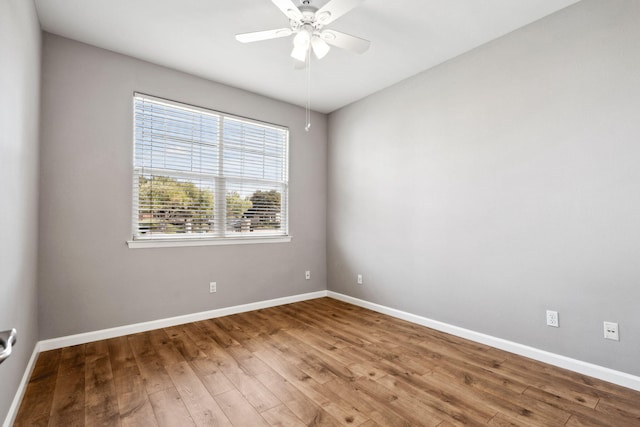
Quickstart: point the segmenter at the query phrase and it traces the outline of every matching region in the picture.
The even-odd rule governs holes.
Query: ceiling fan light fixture
[[[305,63],[306,61],[308,51],[308,47],[297,47],[295,45],[291,53],[291,57],[300,62],[301,62]]]
[[[311,37],[312,31],[307,27],[311,27],[308,25],[304,25],[299,31],[294,38],[293,43],[296,48],[301,47],[308,48],[311,41]]]
[[[309,25],[304,25],[298,32],[293,39],[293,43],[294,47],[291,56],[295,59],[302,62],[306,62],[306,60],[311,42],[313,28]]]
[[[318,59],[322,59],[327,55],[330,50],[330,46],[323,40],[318,35],[314,35],[311,40],[311,44],[315,55]]]

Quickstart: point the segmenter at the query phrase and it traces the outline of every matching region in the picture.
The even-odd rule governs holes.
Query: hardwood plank
[[[565,425],[565,426],[570,427],[602,427],[602,422],[584,418],[580,416],[573,414],[569,419]]]
[[[489,369],[499,375],[530,385],[534,388],[554,394],[583,405],[590,408],[594,408],[600,399],[598,393],[590,386],[585,385],[572,379],[564,377],[556,378],[553,382],[549,382],[549,378],[554,378],[553,374],[540,370],[536,370],[526,369],[527,366],[508,360]]]
[[[133,353],[130,346],[128,338],[125,336],[106,340],[107,343],[112,371],[114,378],[121,376],[140,375],[140,372]]]
[[[577,373],[530,359],[514,355],[510,355],[505,361],[496,365],[495,369],[523,379],[530,384],[540,389],[572,399],[582,403],[579,399],[575,399],[575,395],[588,395],[600,399],[614,396],[616,400],[620,399],[625,400],[624,394],[630,393],[631,400],[635,400],[633,391],[616,385]]]
[[[379,376],[390,375],[399,375],[405,373],[411,373],[415,374],[417,373],[405,366],[396,365],[393,361],[385,359],[360,347],[349,347],[345,348],[340,348],[335,350],[335,353],[347,357],[351,356],[353,361],[357,364],[365,366],[371,370],[380,372],[384,374]]]
[[[321,384],[332,380],[336,377],[334,373],[327,369],[326,364],[322,363],[315,353],[309,347],[300,344],[285,332],[279,332],[270,336],[266,342],[279,351],[280,356],[284,358],[290,363]],[[264,348],[263,345],[260,349]]]
[[[58,377],[63,376],[74,375],[78,372],[84,372],[85,364],[85,345],[78,345],[64,348],[61,351],[60,363],[58,373]]]
[[[640,399],[635,401],[635,405],[630,402],[627,402],[622,398],[618,400],[606,401],[603,399],[596,405],[596,411],[608,417],[621,417],[627,419],[630,424],[628,425],[640,425]]]
[[[222,372],[218,372],[200,377],[203,383],[211,395],[214,396],[234,389],[233,385],[226,377]]]
[[[255,312],[257,317],[267,330],[267,334],[270,335],[281,330],[287,330],[294,329],[299,330],[306,327],[303,323],[294,318],[289,317],[282,309],[288,305],[285,305],[259,310]]]
[[[248,348],[238,346],[238,347],[233,346],[226,349],[228,353],[235,360],[240,368],[249,375],[254,376],[270,371],[270,368],[258,358],[257,359]]]
[[[219,325],[218,319],[210,319],[197,323],[209,337],[223,349],[233,345],[239,345],[237,341],[233,337],[229,335],[227,331]]]
[[[39,381],[31,381],[28,385],[24,396],[16,419],[15,426],[29,426],[39,424],[47,425],[53,401],[54,393],[56,385],[55,378],[51,382]],[[44,423],[36,421],[40,419],[44,419]]]
[[[173,388],[173,384],[171,380],[163,366],[163,360],[156,352],[152,344],[148,334],[143,333],[141,334],[135,334],[128,337],[129,344],[134,355],[148,394],[167,389]]]
[[[214,398],[220,405],[223,411],[235,426],[245,425],[255,427],[265,427],[269,425],[267,422],[242,395],[239,391],[234,389],[225,393],[220,394],[214,397]]]
[[[358,410],[340,399],[331,399],[333,393],[328,393],[312,378],[294,366],[286,362],[282,355],[274,350],[261,350],[255,354],[311,400],[328,412],[342,425],[348,425],[352,424],[359,425],[369,418],[362,414]]]
[[[165,366],[185,361],[185,359],[175,346],[163,328],[145,333],[148,337],[151,345],[154,349],[159,358],[162,365]]]
[[[543,390],[538,389],[534,387],[530,387],[524,394],[539,401],[544,402],[550,405],[564,410],[572,414],[566,424],[602,425],[604,420],[613,425],[625,425],[623,426],[638,424],[638,420],[634,420],[626,416],[617,413],[609,414],[602,414],[595,409],[587,407],[571,399],[567,399],[561,396],[553,394]]]
[[[197,426],[231,426],[231,423],[222,410],[191,368],[187,362],[183,362],[167,366],[167,370],[174,384],[192,418]]]
[[[466,383],[486,392],[487,390],[495,391],[499,394],[507,398],[511,395],[516,394],[521,394],[529,387],[526,383],[519,382],[488,369],[462,361],[454,361],[446,359],[440,361],[434,371],[446,375],[450,376],[453,380]]]
[[[257,376],[257,379],[260,381],[294,414],[307,425],[319,425],[336,426],[340,424],[329,414],[322,408],[309,399],[288,381],[274,371],[270,371]]]
[[[34,382],[49,379],[53,376],[57,375],[62,353],[62,349],[55,349],[57,350],[46,351],[39,354],[37,360],[30,378],[30,382]]]
[[[424,406],[414,399],[403,399],[396,393],[376,381],[364,377],[356,380],[358,388],[378,402],[381,407],[399,413],[413,425],[429,427],[441,425],[444,415],[428,406]]]
[[[495,415],[495,411],[491,412],[474,402],[470,402],[447,387],[442,382],[430,381],[425,381],[418,377],[409,374],[402,376],[387,376],[377,379],[376,381],[404,399],[414,399],[419,403],[421,408],[431,408],[439,413],[445,420],[464,425],[483,425]]]
[[[363,349],[363,350],[391,363],[401,370],[407,371],[419,375],[424,375],[431,372],[435,365],[432,361],[419,352],[415,352],[397,345],[388,345],[372,344]]]
[[[16,425],[43,425],[41,419],[45,419],[44,425],[48,424],[48,417],[51,410],[57,378],[61,355],[61,350],[54,350],[41,353],[38,357],[16,418]]]
[[[84,425],[85,417],[84,404],[85,406],[85,380],[84,345],[62,348],[59,371],[54,392],[49,425]]]
[[[218,364],[207,358],[205,359],[197,359],[189,362],[191,367],[201,380],[212,396],[231,390],[234,388],[233,384],[228,380],[224,374],[219,368]]]
[[[159,426],[173,427],[178,426],[182,427],[195,426],[194,422],[183,402],[178,392],[174,387],[161,390],[149,395],[152,408]]]
[[[106,340],[92,343],[86,345],[85,378],[85,426],[120,426],[120,418],[117,397],[110,361],[108,346]]]
[[[248,375],[238,368],[231,368],[223,371],[224,374],[235,387],[250,403],[255,409],[261,412],[274,407],[283,403],[256,379]]]
[[[176,350],[180,353],[184,360],[191,361],[198,359],[206,358],[206,354],[202,351],[194,340],[188,335],[188,327],[185,325],[182,325],[165,329],[165,331],[172,342]]]
[[[455,363],[448,363],[443,361],[440,366],[430,375],[425,376],[426,381],[435,378],[440,378],[442,382],[449,382],[467,390],[463,390],[464,394],[469,395],[473,399],[477,396],[482,396],[485,405],[490,406],[499,411],[515,412],[521,415],[526,414],[530,415],[526,409],[513,404],[509,405],[515,397],[521,394],[527,389],[526,385],[513,382],[496,375],[489,371],[471,364],[458,365]]]
[[[429,380],[438,381],[439,386],[448,391],[457,390],[470,402],[477,402],[479,398],[487,407],[499,412],[502,412],[511,416],[520,422],[525,424],[544,425],[563,425],[571,415],[562,409],[550,405],[545,402],[530,398],[522,394],[509,394],[505,395],[499,387],[486,382],[486,388],[477,382],[465,382],[451,383],[451,377],[444,375],[438,370],[429,376]],[[472,389],[477,387],[484,392],[481,394],[471,392],[465,389]]]
[[[278,315],[283,322],[288,321],[290,326],[286,327],[282,327],[278,330],[289,331],[295,331],[297,335],[304,335],[309,334],[321,343],[321,346],[328,348],[333,347],[345,347],[351,345],[350,343],[340,340],[318,328],[308,324],[298,319],[292,309],[291,305],[281,306],[274,308],[278,310]]]
[[[272,426],[283,427],[303,427],[307,425],[298,418],[284,405],[280,405],[271,409],[261,413],[262,417]]]
[[[370,420],[385,426],[407,426],[411,424],[410,421],[400,415],[394,410],[388,407],[383,409],[377,401],[359,389],[358,385],[355,381],[333,380],[322,387],[331,391],[333,395],[344,400],[357,409],[368,416]]]
[[[353,373],[348,369],[348,365],[353,363],[353,357],[344,357],[341,353],[334,351],[339,348],[333,345],[327,346],[325,342],[319,341],[308,335],[304,336],[298,331],[292,332],[284,330],[271,336],[273,337],[281,337],[281,341],[288,343],[288,347],[301,355],[303,354],[307,355],[307,363],[321,367],[322,371],[329,372],[335,377],[341,378],[349,380],[353,380]],[[346,345],[340,348],[346,348]]]
[[[516,420],[500,412],[498,412],[488,423],[489,426],[502,427],[518,427],[522,425]]]
[[[199,322],[196,322],[184,325],[182,329],[185,334],[191,339],[201,352],[202,351],[206,355],[219,349],[225,348],[218,343],[214,338],[214,333],[213,324],[203,321]]]
[[[126,376],[128,375],[115,376],[114,382],[118,399],[118,404],[121,423],[123,427],[128,426],[157,426],[158,424],[145,388],[144,380],[140,374]]]
[[[215,319],[215,323],[233,339],[233,344],[226,349],[230,354],[233,350],[244,349],[250,352],[255,351],[260,345],[261,338],[259,338],[261,331],[260,327],[253,324],[253,323],[257,324],[259,322],[251,322],[243,320],[243,313],[237,315],[224,317]],[[266,333],[262,335],[267,335]]]
[[[213,361],[228,380],[251,404],[258,411],[263,411],[279,405],[282,403],[256,379],[243,370],[232,356],[223,349],[216,349],[216,351],[207,355],[209,359]],[[218,391],[215,391],[211,394],[218,395]]]
[[[323,318],[321,315],[305,311],[305,310],[297,305],[292,305],[288,307],[292,316],[303,322],[309,326],[317,328],[333,338],[344,342],[350,345],[362,347],[371,343],[369,341],[365,341],[349,333],[341,328],[334,327],[334,325],[327,322],[328,319]]]

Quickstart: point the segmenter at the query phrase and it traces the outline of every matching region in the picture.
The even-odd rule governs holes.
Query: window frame
[[[285,126],[223,112],[178,101],[171,100],[135,91],[132,98],[132,140],[133,144],[131,168],[132,174],[132,184],[131,205],[132,221],[131,238],[126,242],[129,248],[144,248],[252,244],[291,242],[290,230],[289,205],[290,133],[289,128]],[[140,235],[139,218],[140,212],[137,186],[139,177],[143,176],[145,168],[136,164],[136,152],[137,148],[136,103],[139,98],[168,106],[217,117],[218,127],[219,161],[223,163],[225,138],[224,134],[225,118],[242,123],[284,131],[283,164],[283,181],[257,179],[244,175],[240,177],[218,172],[214,173],[179,171],[172,171],[166,176],[206,176],[214,182],[214,200],[227,200],[227,182],[261,182],[265,189],[269,181],[274,186],[282,186],[280,211],[285,219],[283,233],[262,235],[242,233],[229,233],[227,225],[227,202],[214,205],[214,215],[218,218],[223,218],[221,222],[217,222],[213,233],[195,233],[188,236],[184,233],[168,234],[146,237]],[[255,191],[263,191],[257,183]],[[154,167],[146,167],[148,171],[153,171]],[[226,185],[219,185],[222,181]]]

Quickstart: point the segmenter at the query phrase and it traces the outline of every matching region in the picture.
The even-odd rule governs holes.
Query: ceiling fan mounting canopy
[[[297,7],[291,0],[271,0],[289,19],[289,27],[279,29],[237,34],[236,39],[241,42],[246,43],[285,37],[295,34],[291,56],[299,62],[307,62],[311,49],[319,60],[331,50],[329,45],[357,53],[364,53],[370,47],[370,41],[334,30],[324,29],[324,27],[350,11],[365,0],[331,0],[319,9],[311,5],[311,0],[303,0],[301,6]]]

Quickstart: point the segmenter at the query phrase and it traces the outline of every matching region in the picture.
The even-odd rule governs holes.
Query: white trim
[[[327,296],[327,291],[319,291],[315,292],[279,298],[201,312],[134,324],[106,329],[62,337],[45,340],[39,342],[39,351],[45,351],[107,339],[142,332],[208,319],[267,308],[302,301],[319,298]]]
[[[399,310],[338,293],[328,290],[326,296],[345,302],[440,331],[526,357],[596,378],[635,390],[640,391],[640,377],[626,373],[579,360],[556,354],[539,349],[456,326]]]
[[[291,236],[284,236],[281,237],[247,238],[243,239],[239,238],[207,239],[179,239],[135,240],[127,241],[127,244],[130,249],[171,247],[208,246],[246,244],[282,243],[291,242]]]
[[[38,356],[40,352],[39,343],[36,343],[29,361],[25,370],[22,378],[13,400],[3,424],[1,425],[4,427],[11,427],[13,424],[18,413],[21,402],[24,395]]]

